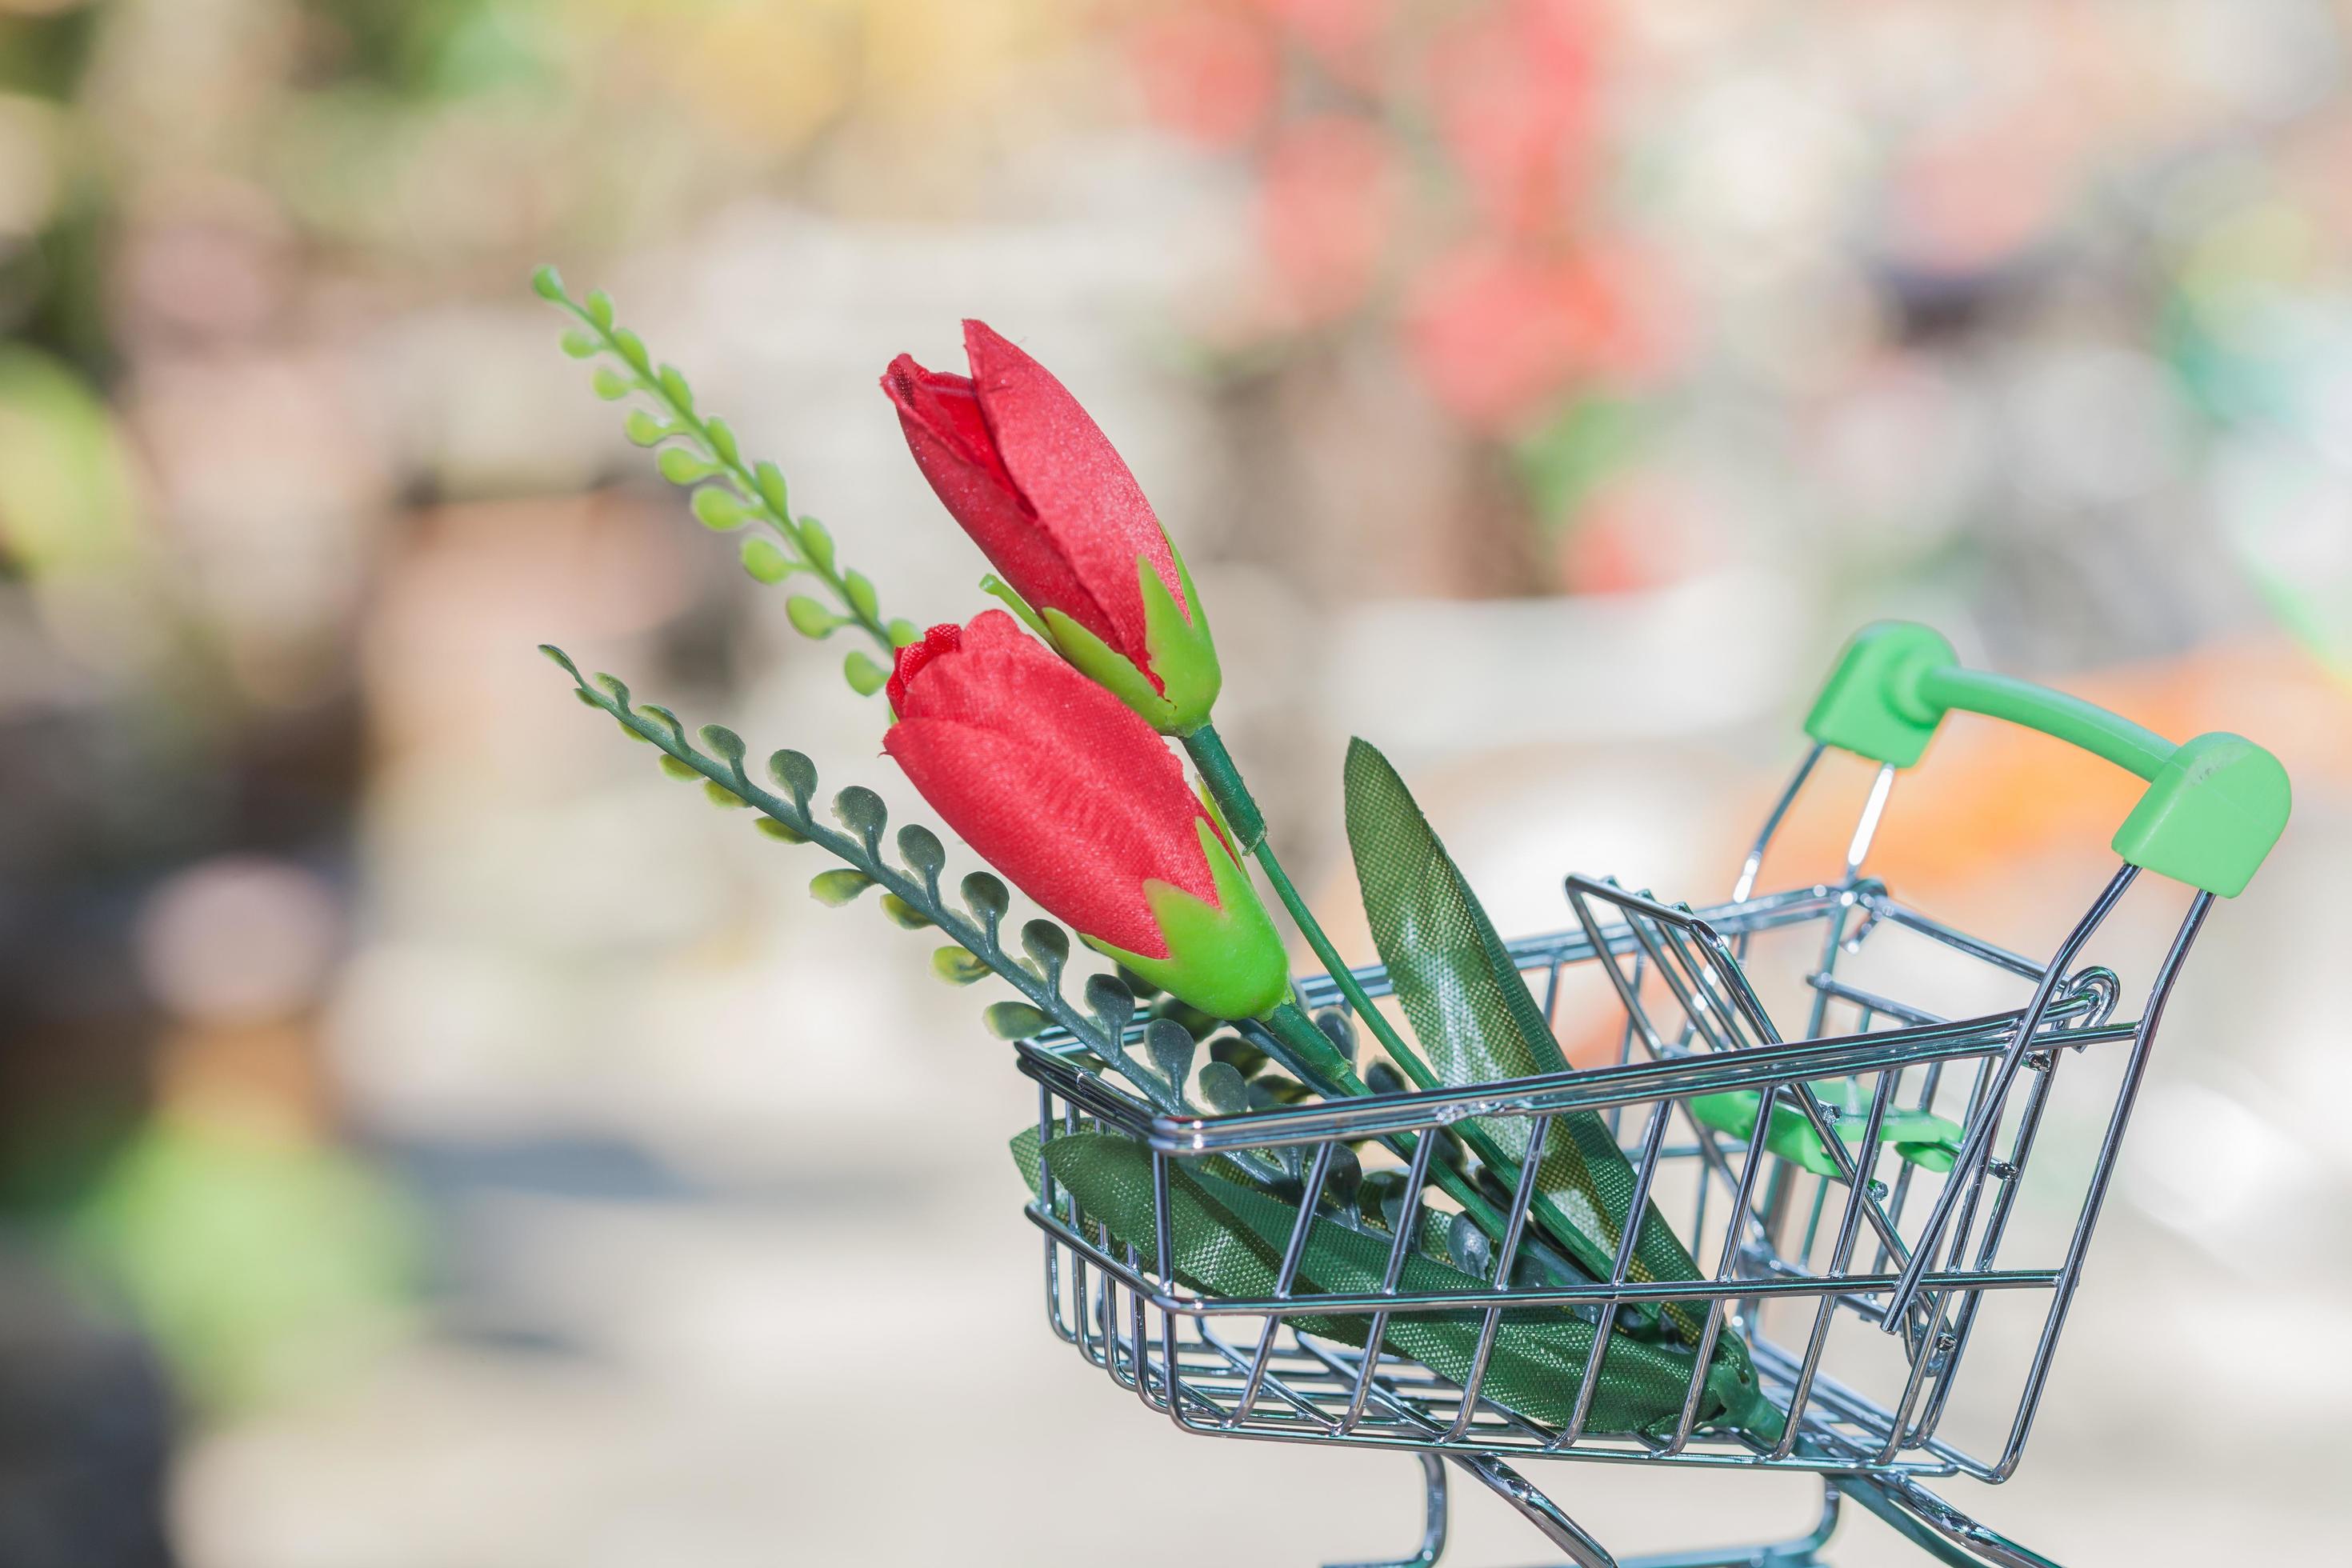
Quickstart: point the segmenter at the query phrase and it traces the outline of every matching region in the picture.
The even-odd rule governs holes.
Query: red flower
[[[1010,585],[1017,608],[1063,655],[1164,731],[1182,732],[1205,721],[1221,681],[1213,643],[1188,575],[1125,462],[1069,392],[1036,361],[981,322],[966,321],[965,335],[971,376],[929,371],[902,353],[882,378],[913,455],[940,500]]]
[[[1116,699],[1051,655],[1002,611],[988,611],[962,628],[935,627],[923,643],[901,650],[890,694],[898,717],[884,742],[921,795],[973,849],[1082,938],[1202,1010],[1231,1018],[1265,1013],[1287,996],[1286,954],[1233,853],[1164,742]]]

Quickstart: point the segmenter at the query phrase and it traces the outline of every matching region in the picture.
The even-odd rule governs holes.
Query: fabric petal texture
[[[1221,683],[1214,650],[1188,574],[1129,468],[1102,431],[1059,380],[1016,345],[980,321],[964,322],[970,376],[929,370],[902,353],[881,379],[917,464],[939,496],[1060,652],[1163,732],[1181,733],[1204,722]]]
[[[1217,891],[1196,829],[1202,811],[1165,742],[1108,692],[1071,669],[1001,611],[989,611],[962,629],[960,647],[912,660],[902,651],[901,666],[912,664],[898,698],[899,717],[885,743],[922,795],[976,850],[1044,908],[1087,935],[1156,960],[1170,956],[1167,940],[1154,918],[1144,883],[1156,879],[1212,903]]]

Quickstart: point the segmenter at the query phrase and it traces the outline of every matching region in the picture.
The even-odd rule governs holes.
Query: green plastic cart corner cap
[[[1806,719],[1805,731],[1817,742],[1897,768],[1916,764],[1948,711],[1967,711],[2018,723],[2088,751],[2148,781],[2150,785],[2115,837],[2112,846],[2126,861],[2226,898],[2242,892],[2284,828],[2292,800],[2287,773],[2272,752],[2239,735],[2212,731],[2178,746],[2137,723],[2080,699],[2013,678],[1965,668],[1943,636],[1913,623],[1882,622],[1864,627],[1850,640]]]

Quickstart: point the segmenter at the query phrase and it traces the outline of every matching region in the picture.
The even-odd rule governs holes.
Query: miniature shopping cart
[[[1852,642],[1806,722],[1812,746],[1770,813],[1725,903],[1694,910],[1588,876],[1568,878],[1569,929],[1508,944],[1511,955],[1574,1056],[1603,1066],[1507,1082],[1194,1117],[1158,1113],[1109,1079],[1076,1040],[1049,1035],[1021,1045],[1022,1069],[1037,1083],[1043,1146],[1086,1127],[1117,1130],[1149,1148],[1159,1247],[1121,1245],[1045,1180],[1028,1214],[1044,1233],[1046,1294],[1055,1331],[1141,1401],[1190,1433],[1414,1453],[1426,1480],[1427,1530],[1407,1564],[1434,1564],[1445,1545],[1447,1465],[1486,1482],[1581,1568],[1611,1568],[1617,1560],[1526,1476],[1555,1460],[1811,1473],[1823,1484],[1819,1527],[1783,1544],[1622,1560],[1650,1568],[1815,1564],[1849,1500],[1949,1564],[2047,1564],[1924,1489],[1933,1478],[2008,1479],[2022,1456],[2167,1002],[2214,899],[2241,891],[2284,826],[2288,781],[2271,753],[2232,734],[2206,734],[2179,746],[2092,705],[2013,679],[1966,670],[1925,627],[1885,624]],[[2005,719],[2085,748],[2148,781],[2113,843],[2122,863],[2046,961],[1969,935],[1904,903],[1863,867],[1897,773],[1916,763],[1950,710]],[[1534,1183],[1520,1181],[1482,1291],[1418,1295],[1401,1282],[1428,1164],[1456,1121],[1521,1122],[1533,1150],[1560,1120],[1588,1113],[1606,1123],[1636,1175],[1633,1212],[1647,1198],[1673,1221],[1704,1278],[1643,1281],[1631,1269],[1631,1224],[1612,1276],[1568,1284],[1514,1268]],[[1171,1174],[1214,1155],[1276,1161],[1296,1174],[1299,1219],[1272,1290],[1245,1300],[1192,1289],[1152,1266],[1170,1253]],[[1297,1270],[1306,1232],[1345,1156],[1416,1133],[1390,1265],[1378,1289],[1318,1292]],[[1628,1433],[1592,1419],[1592,1389],[1612,1332],[1673,1305],[1704,1325],[1680,1415]],[[1567,1420],[1542,1421],[1492,1397],[1488,1358],[1507,1313],[1561,1308],[1595,1326],[1581,1390]],[[1838,880],[1758,894],[1766,851],[1800,794],[1835,787],[1821,759],[1832,748],[1877,763]],[[1787,1419],[1775,1440],[1708,1422],[1698,1392],[1711,1350],[1742,1342],[1762,1394]],[[1479,1328],[1475,1358],[1454,1378],[1394,1352],[1395,1324],[1443,1310]],[[1338,986],[1323,976],[1301,986],[1311,1007],[1345,1013]],[[1325,1331],[1341,1318],[1370,1325],[1350,1343]],[[1382,969],[1355,972],[1369,994],[1390,994]]]

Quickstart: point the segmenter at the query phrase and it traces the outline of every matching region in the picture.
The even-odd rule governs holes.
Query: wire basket
[[[1431,1510],[1417,1563],[1434,1563],[1444,1542],[1446,1462],[1488,1484],[1584,1568],[1618,1562],[1515,1468],[1538,1459],[1814,1473],[1824,1482],[1821,1526],[1794,1542],[1639,1561],[1658,1565],[1815,1563],[1845,1498],[1869,1508],[1943,1562],[2036,1565],[2048,1561],[1958,1513],[1920,1486],[1923,1478],[2008,1479],[2023,1456],[2168,999],[2216,896],[2120,866],[2046,961],[2009,951],[1910,908],[1862,869],[1902,757],[1875,775],[1838,881],[1754,894],[1766,849],[1824,752],[1817,742],[1775,805],[1726,903],[1694,910],[1583,875],[1566,879],[1571,926],[1508,947],[1558,1033],[1604,1066],[1514,1081],[1200,1117],[1160,1114],[1108,1079],[1074,1040],[1049,1035],[1019,1046],[1021,1068],[1037,1083],[1041,1145],[1091,1126],[1118,1130],[1150,1148],[1158,1247],[1121,1247],[1045,1175],[1028,1215],[1045,1234],[1045,1298],[1055,1331],[1152,1409],[1200,1435],[1395,1450],[1422,1456]],[[1670,1219],[1707,1277],[1695,1281],[1634,1279],[1630,1224],[1612,1278],[1569,1285],[1514,1271],[1538,1161],[1528,1158],[1481,1291],[1414,1294],[1401,1284],[1428,1165],[1462,1119],[1522,1126],[1530,1150],[1578,1111],[1601,1116],[1635,1171],[1634,1213],[1647,1197]],[[1192,1290],[1152,1266],[1170,1255],[1171,1166],[1211,1155],[1259,1157],[1293,1174],[1301,1214],[1272,1292],[1247,1299]],[[1343,1147],[1369,1169],[1408,1132],[1412,1152],[1380,1289],[1318,1292],[1297,1266]],[[1674,1305],[1704,1326],[1680,1416],[1642,1430],[1610,1430],[1591,1417],[1612,1331]],[[1499,1331],[1516,1310],[1564,1307],[1598,1326],[1572,1409],[1549,1421],[1497,1402],[1485,1387]],[[1699,1413],[1709,1352],[1726,1334],[1744,1341],[1765,1394],[1788,1418],[1776,1441],[1709,1424]],[[1370,1321],[1360,1343],[1379,1348],[1394,1324],[1440,1314],[1476,1327],[1475,1354],[1460,1376],[1324,1331],[1336,1320]],[[1345,1010],[1339,988],[1325,975],[1300,986],[1311,1007]],[[1383,969],[1355,972],[1373,997],[1388,994]]]

